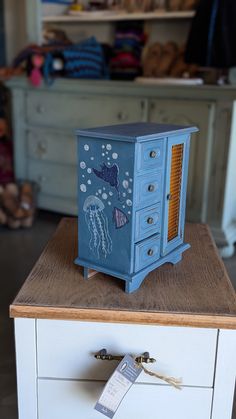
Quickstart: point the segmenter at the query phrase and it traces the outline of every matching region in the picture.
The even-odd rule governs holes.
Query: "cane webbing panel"
[[[170,187],[170,195],[168,215],[168,242],[178,236],[179,216],[180,207],[181,189],[182,174],[183,154],[183,150],[184,144],[173,145],[172,148],[171,164]]]

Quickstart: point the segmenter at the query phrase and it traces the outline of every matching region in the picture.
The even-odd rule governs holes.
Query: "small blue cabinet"
[[[181,260],[183,252],[190,247],[184,241],[184,229],[187,179],[190,139],[191,133],[197,131],[197,127],[189,127],[157,124],[151,123],[136,123],[130,124],[109,126],[77,131],[78,145],[78,237],[78,256],[75,263],[84,267],[84,276],[87,277],[88,269],[92,269],[125,280],[125,289],[128,293],[138,289],[147,274],[154,269],[167,262],[174,264]]]

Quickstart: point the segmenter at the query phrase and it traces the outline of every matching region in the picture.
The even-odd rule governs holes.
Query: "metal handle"
[[[47,152],[47,148],[46,143],[43,142],[43,141],[39,141],[41,142],[38,142],[37,147],[37,153],[38,155],[42,155],[46,153]]]
[[[152,217],[148,217],[147,222],[149,224],[153,224],[154,220]]]
[[[94,355],[95,358],[101,360],[111,361],[115,360],[120,361],[123,359],[124,355],[116,355],[108,354],[106,349],[101,349],[99,352]],[[153,363],[157,361],[153,358],[150,358],[149,352],[144,352],[142,355],[135,357],[135,361],[139,363]]]
[[[151,192],[153,192],[155,190],[155,186],[152,184],[151,183],[148,187],[148,191]]]
[[[150,256],[153,256],[154,251],[152,250],[154,249],[149,249],[147,253],[149,257]]]
[[[172,196],[170,192],[167,196],[167,200],[169,200],[169,202],[172,198]]]

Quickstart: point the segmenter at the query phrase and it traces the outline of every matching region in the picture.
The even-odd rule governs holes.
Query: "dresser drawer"
[[[64,133],[51,130],[36,129],[28,130],[27,137],[27,153],[30,158],[66,164],[77,164],[77,151],[75,138],[73,133],[69,134],[70,133],[64,132]]]
[[[123,97],[95,96],[82,96],[73,94],[40,92],[30,91],[27,97],[27,115],[28,123],[33,124],[37,124],[47,126],[67,127],[71,129],[85,128],[89,126],[98,126],[110,124],[134,122],[138,120],[142,120],[142,101],[137,99],[128,98],[124,101]]]
[[[67,198],[76,198],[77,194],[77,177],[76,166],[70,166],[46,163],[34,160],[28,160],[28,173],[29,179],[38,183],[40,188],[41,193],[60,197]]]
[[[137,170],[140,171],[155,170],[159,168],[164,164],[165,154],[164,143],[164,139],[153,141],[138,144],[137,147]]]
[[[168,386],[142,385],[136,385],[134,384],[126,395],[119,407],[115,415],[116,419],[176,419],[210,419],[211,413],[212,390],[204,388],[183,388],[181,392]],[[39,419],[101,419],[103,416],[94,409],[95,404],[99,397],[106,383],[96,382],[56,381],[57,380],[38,380],[38,405]]]
[[[150,365],[150,368],[166,375],[177,377],[182,377],[184,385],[190,385],[211,387],[213,383],[217,331],[209,329],[198,329],[188,328],[121,324],[48,320],[37,320],[37,342],[38,376],[44,378],[80,379],[97,380],[107,380],[117,364],[117,361],[102,361],[94,358],[94,353],[105,347],[109,353],[117,355],[129,353],[137,356],[148,350],[151,357],[157,358],[157,363]],[[162,382],[142,372],[138,378],[139,382],[158,384]]]
[[[160,235],[155,235],[135,245],[135,256],[134,271],[137,272],[143,269],[158,260],[160,256]]]
[[[136,242],[142,240],[147,237],[151,235],[156,233],[160,233],[160,215],[161,207],[160,203],[159,203],[154,206],[153,206],[137,211],[135,215],[135,240]]]
[[[158,172],[151,174],[137,177],[135,191],[136,206],[138,207],[139,206],[146,207],[151,204],[153,204],[161,200],[162,188],[162,172]]]

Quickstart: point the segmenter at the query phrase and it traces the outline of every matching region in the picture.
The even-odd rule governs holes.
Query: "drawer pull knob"
[[[45,108],[41,105],[37,105],[36,109],[37,111],[37,113],[42,114],[45,112]]]
[[[147,253],[149,257],[150,256],[153,256],[154,251],[152,250],[154,249],[149,249]]]
[[[151,225],[152,224],[154,223],[154,219],[152,217],[148,217],[147,222],[147,223]]]
[[[150,154],[151,159],[152,158],[156,158],[157,154],[156,151],[151,151]]]
[[[102,360],[106,360],[110,361],[115,360],[120,361],[123,359],[124,355],[116,355],[108,354],[106,349],[102,349],[97,353],[93,356],[97,359]],[[139,363],[153,363],[157,361],[153,358],[150,358],[149,353],[150,352],[144,352],[141,356],[137,356],[135,357],[135,361]]]
[[[155,190],[155,186],[152,184],[151,183],[148,187],[148,191],[151,192],[153,192]]]
[[[169,202],[172,198],[172,196],[170,192],[167,196],[167,200],[169,200]]]

